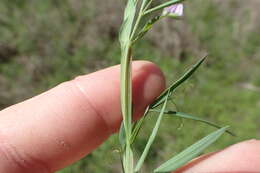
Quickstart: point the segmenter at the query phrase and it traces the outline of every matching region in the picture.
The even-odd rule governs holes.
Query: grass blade
[[[181,118],[192,120],[204,123],[219,129],[222,128],[219,124],[218,126],[217,124],[212,122],[199,117],[188,114],[182,112],[170,111],[165,111],[164,114],[166,114],[174,116]],[[237,136],[234,133],[229,130],[226,130],[227,133],[233,136]],[[161,110],[157,110],[153,109],[149,111],[153,112],[158,112]]]
[[[149,151],[152,144],[153,143],[159,129],[160,124],[163,117],[164,111],[165,111],[168,99],[167,99],[169,95],[169,92],[168,95],[167,94],[166,99],[164,103],[158,118],[151,134],[148,141],[142,154],[140,158],[137,163],[136,167],[135,168],[135,172],[138,172],[143,164],[144,161]]]
[[[155,172],[168,172],[173,171],[182,166],[197,156],[206,148],[213,143],[226,131],[228,127],[224,127],[216,131],[205,137],[191,146],[186,149],[171,159],[167,161],[159,167],[158,168],[153,171]]]
[[[165,101],[167,93],[170,92],[170,94],[179,86],[188,79],[192,76],[192,75],[200,66],[205,60],[207,56],[207,55],[205,56],[194,65],[193,65],[191,69],[190,69],[179,79],[164,91],[150,106],[150,108],[154,108],[160,105]]]

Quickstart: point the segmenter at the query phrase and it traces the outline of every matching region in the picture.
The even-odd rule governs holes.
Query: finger
[[[241,142],[219,152],[213,153],[206,155],[202,156],[188,164],[182,168],[174,172],[177,173],[255,173],[260,172],[260,141],[254,140],[248,140],[250,141]]]
[[[33,172],[53,172],[81,158],[94,149],[119,127],[121,121],[120,108],[120,78],[120,70],[118,66],[110,68],[87,75],[79,77],[71,81],[62,84],[40,95],[21,103],[6,109],[0,112],[0,172],[24,172],[28,173]],[[149,62],[140,61],[133,63],[133,92],[134,112],[135,116],[139,116],[145,108],[154,98],[158,96],[165,86],[164,77],[159,68]]]

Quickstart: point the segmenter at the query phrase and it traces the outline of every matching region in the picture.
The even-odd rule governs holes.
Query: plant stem
[[[147,0],[143,0],[141,5],[139,13],[135,23],[134,27],[132,31],[131,37],[130,38],[132,42],[134,37],[134,36],[138,27],[143,16],[144,11]]]
[[[144,9],[145,12],[149,7],[151,4],[153,0],[150,0],[146,5]]]
[[[131,73],[131,63],[132,59],[131,50],[130,46],[127,46],[122,53],[121,66],[121,105],[125,130],[126,138],[126,140],[130,138],[131,134],[131,130],[132,114],[131,105],[130,107],[132,100],[132,94]]]
[[[121,106],[122,110],[124,127],[125,127],[126,145],[125,151],[123,155],[123,161],[125,173],[133,173],[134,166],[132,149],[131,148],[130,140],[132,135],[132,89],[131,74],[132,56],[130,43],[128,44],[127,44],[125,49],[123,49],[121,63]]]
[[[132,62],[132,40],[137,30],[143,15],[143,10],[145,6],[147,0],[143,0],[142,3],[141,7],[134,25],[132,25],[131,30],[132,28],[131,32],[125,41],[121,48],[122,53],[121,62],[121,84],[120,82],[121,88],[121,106],[123,117],[123,122],[125,130],[125,150],[123,153],[123,165],[125,173],[134,173],[134,163],[133,154],[131,146],[132,130],[132,85],[131,72],[132,66],[131,68]],[[134,0],[136,4],[139,0]],[[133,17],[136,14],[132,14]]]

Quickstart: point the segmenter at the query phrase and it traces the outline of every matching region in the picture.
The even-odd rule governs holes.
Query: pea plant
[[[176,89],[188,79],[199,67],[202,64],[206,57],[204,57],[189,69],[182,77],[172,84],[151,104],[147,108],[142,118],[135,122],[133,122],[132,115],[132,94],[131,71],[131,67],[134,49],[134,45],[143,38],[152,27],[156,23],[164,18],[169,17],[173,19],[173,20],[178,19],[183,16],[184,7],[183,0],[168,0],[162,4],[161,1],[153,2],[153,0],[127,0],[124,15],[123,23],[120,30],[119,39],[121,47],[121,94],[121,108],[123,119],[119,133],[120,151],[123,173],[139,173],[158,132],[159,127],[162,119],[165,114],[171,115],[173,117],[179,117],[185,119],[189,119],[207,124],[218,128],[216,131],[203,138],[194,144],[167,161],[161,164],[159,167],[155,168],[153,172],[170,172],[175,170],[188,162],[200,154],[203,150],[214,142],[225,132],[234,135],[228,130],[228,127],[222,127],[216,124],[195,116],[173,110],[167,110],[167,103]],[[140,130],[149,113],[158,113],[158,117],[156,122],[140,157],[135,156],[133,152],[133,144],[135,143]]]

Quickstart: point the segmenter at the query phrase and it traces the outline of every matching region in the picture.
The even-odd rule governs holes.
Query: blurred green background
[[[135,59],[144,59],[152,61],[159,65],[167,77],[168,83],[173,82],[192,64],[205,54],[209,52],[209,57],[204,65],[187,83],[177,90],[173,98],[175,105],[179,111],[193,114],[224,125],[230,125],[238,137],[232,137],[226,134],[205,152],[217,150],[239,141],[254,138],[260,139],[260,23],[259,0],[228,0],[224,1],[218,0],[205,1],[200,0],[185,3],[185,16],[183,20],[177,21],[166,19],[157,24],[144,40],[136,46]],[[26,0],[1,0],[0,5],[0,108],[4,108],[44,91],[78,75],[89,73],[120,62],[120,53],[117,36],[121,22],[124,0],[111,0],[107,1],[95,0],[46,0],[42,1]],[[190,121],[182,121],[176,118],[165,117],[158,136],[142,172],[148,172],[160,163],[214,130],[210,127]],[[59,173],[108,172],[120,172],[120,164],[119,157],[116,151],[118,147],[116,134],[104,144],[92,153],[80,161],[65,169]],[[136,155],[140,154],[153,124],[156,115],[149,117],[136,145]]]

